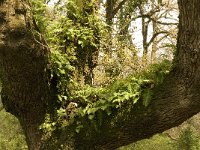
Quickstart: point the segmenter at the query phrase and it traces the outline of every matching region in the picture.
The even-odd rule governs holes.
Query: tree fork
[[[153,134],[161,132],[178,125],[187,119],[200,111],[200,73],[200,44],[200,36],[198,35],[200,28],[200,13],[199,15],[200,5],[199,0],[179,0],[180,18],[177,48],[177,52],[173,69],[169,75],[161,85],[155,89],[153,97],[148,107],[144,107],[141,101],[134,105],[128,104],[117,110],[110,116],[104,118],[101,128],[97,131],[87,119],[83,120],[84,129],[77,133],[74,132],[73,141],[64,140],[68,138],[66,137],[60,139],[72,145],[70,149],[86,150],[114,149],[127,144],[152,136]],[[43,39],[37,36],[29,7],[26,1],[14,0],[0,0],[0,62],[3,75],[2,79],[3,87],[3,103],[5,108],[19,119],[25,133],[28,145],[30,150],[46,149],[53,148],[45,144],[42,140],[43,133],[38,128],[43,122],[51,99],[46,70],[47,70],[48,56],[49,52]],[[69,128],[61,133],[67,136]]]

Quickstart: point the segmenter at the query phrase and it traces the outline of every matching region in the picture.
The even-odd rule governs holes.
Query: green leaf
[[[92,114],[88,115],[88,117],[91,121],[94,117],[94,115],[90,115]]]

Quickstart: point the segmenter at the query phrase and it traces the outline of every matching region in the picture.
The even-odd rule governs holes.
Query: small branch
[[[158,40],[157,43],[160,43],[163,39],[168,38],[166,37],[170,35],[168,34],[165,35]]]
[[[115,18],[114,17],[117,13],[128,0],[124,0],[120,2],[117,7],[113,10],[111,18]]]
[[[155,19],[151,17],[148,17],[149,19],[158,24],[165,25],[178,25],[178,23],[168,22],[162,22]]]
[[[155,33],[147,44],[147,47],[151,46],[150,45],[158,35],[163,34],[168,34],[168,32],[166,31],[161,31],[156,33]]]
[[[153,18],[149,15],[147,14],[143,14],[145,15],[138,15],[138,16],[131,19],[132,21],[137,19],[140,18],[148,18],[149,20],[154,22],[158,24],[165,25],[178,25],[178,23],[173,22],[175,23],[171,22],[162,22],[157,20]]]

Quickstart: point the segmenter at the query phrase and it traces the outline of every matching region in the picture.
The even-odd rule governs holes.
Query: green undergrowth
[[[99,112],[103,112],[104,114],[111,115],[113,110],[123,107],[123,104],[130,103],[134,104],[141,100],[143,101],[144,106],[148,106],[151,100],[152,92],[154,87],[162,83],[165,77],[169,73],[171,66],[171,61],[165,60],[158,64],[154,64],[150,66],[142,72],[135,74],[131,75],[125,79],[119,79],[115,81],[111,84],[105,87],[92,87],[87,85],[81,88],[77,86],[72,93],[70,97],[66,97],[67,101],[63,102],[64,106],[57,111],[59,118],[58,120],[63,121],[64,126],[77,122],[77,133],[82,128],[81,121],[80,123],[81,118],[87,118],[92,121],[96,116]],[[63,119],[64,116],[67,116],[67,119]]]
[[[115,81],[110,85],[105,87],[96,87],[86,86],[82,89],[78,91],[77,90],[72,98],[75,100],[79,100],[87,103],[87,106],[83,108],[83,113],[88,115],[90,119],[96,111],[100,109],[103,110],[107,110],[109,115],[109,107],[113,107],[117,108],[121,107],[123,102],[128,101],[132,101],[133,104],[137,103],[138,100],[141,99],[146,102],[146,99],[150,99],[149,97],[151,94],[152,89],[159,84],[162,83],[166,75],[169,73],[171,65],[169,61],[166,60],[159,64],[154,64],[152,65],[144,71],[140,73],[132,75],[125,79],[119,79]]]

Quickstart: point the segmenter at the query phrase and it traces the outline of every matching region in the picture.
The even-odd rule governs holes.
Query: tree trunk
[[[142,4],[139,5],[140,15],[142,16],[141,19],[142,23],[141,21],[142,25],[142,39],[143,45],[142,43],[143,49],[143,54],[142,59],[144,64],[146,65],[148,61],[148,44],[147,39],[148,35],[149,21],[150,20],[146,21],[146,17],[143,15],[145,15],[144,11],[144,7],[143,9],[144,5]]]
[[[113,12],[115,5],[115,1],[113,0],[107,0],[106,3],[106,21],[108,25],[112,25],[113,21]]]
[[[44,43],[45,43],[38,33],[35,30],[29,5],[25,1],[11,0],[1,0],[0,3],[0,61],[2,73],[3,74],[2,81],[3,86],[2,91],[2,100],[3,104],[7,111],[16,116],[19,120],[21,124],[25,134],[29,149],[33,150],[37,150],[41,145],[42,132],[39,129],[39,125],[43,124],[46,111],[47,99],[49,99],[49,92],[46,75],[47,75],[46,71],[48,50]]]
[[[155,37],[152,43],[151,58],[151,62],[152,64],[156,62],[156,51],[157,53],[158,40],[157,42],[158,38],[156,37]],[[153,14],[152,18],[153,16],[154,20],[152,21],[153,35],[157,33],[158,33],[158,25],[156,21],[158,20],[158,18],[156,14]],[[152,3],[152,7],[151,5],[152,9],[155,9],[155,1],[153,0]]]
[[[102,119],[103,121],[102,125],[97,129],[91,121],[83,117],[83,127],[78,134],[68,127],[59,134],[60,138],[55,140],[53,136],[51,138],[61,144],[66,141],[67,149],[89,150],[114,149],[141,139],[146,138],[180,124],[187,119],[200,111],[200,60],[200,35],[199,37],[200,16],[199,12],[200,8],[199,0],[179,0],[180,18],[178,38],[177,49],[177,53],[175,59],[174,67],[171,72],[161,85],[155,89],[153,97],[149,105],[145,107],[141,99],[136,105],[125,103],[120,109],[114,109],[112,115],[108,116],[104,114]],[[2,93],[3,91],[2,99],[4,107],[19,119],[25,133],[28,145],[30,150],[47,149],[60,149],[42,140],[44,134],[39,130],[39,126],[44,122],[45,115],[52,103],[48,80],[47,76],[48,50],[40,34],[35,31],[30,10],[28,5],[25,1],[15,0],[0,0],[0,62],[3,75],[2,80],[3,86]],[[70,130],[74,132],[71,141],[69,139]]]
[[[151,62],[152,64],[156,62],[156,56],[158,41],[157,43],[157,39],[156,37],[152,43],[151,57]],[[153,21],[153,26],[152,24],[153,28],[153,33],[157,33],[157,25],[155,21]]]

